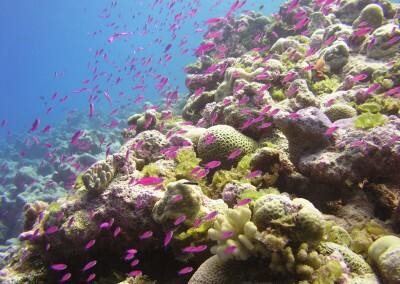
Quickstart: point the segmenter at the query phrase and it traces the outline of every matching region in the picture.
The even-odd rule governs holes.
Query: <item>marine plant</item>
[[[380,126],[386,123],[387,119],[387,117],[379,113],[375,113],[377,114],[367,112],[362,114],[358,116],[354,122],[354,126],[357,128],[364,129],[368,129]]]
[[[329,77],[322,80],[318,81],[311,85],[311,89],[316,95],[320,95],[334,92],[339,86],[339,81],[335,78],[333,77],[329,78]]]

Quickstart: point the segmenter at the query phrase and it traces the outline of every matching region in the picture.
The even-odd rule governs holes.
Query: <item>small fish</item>
[[[156,185],[162,183],[164,179],[163,178],[150,176],[151,177],[144,177],[138,180],[136,180],[135,184],[144,185]]]
[[[63,283],[69,280],[72,276],[72,274],[71,273],[67,273],[60,279],[60,283]]]
[[[333,135],[333,133],[340,127],[334,126],[329,128],[325,131],[324,135],[327,137],[329,137]]]
[[[175,203],[179,202],[179,201],[183,200],[183,196],[180,194],[176,195],[174,195],[172,199],[172,202]]]
[[[236,149],[229,154],[227,158],[229,160],[233,160],[240,156],[242,152],[242,150],[238,148],[239,149]]]
[[[300,30],[306,26],[310,22],[310,18],[306,17],[300,20],[294,25],[294,29],[295,31]]]
[[[187,266],[189,267],[185,267],[181,269],[178,271],[178,275],[184,275],[192,272],[193,271],[193,267]]]
[[[197,246],[189,246],[182,249],[182,252],[187,253],[198,253],[202,252],[206,250],[208,246],[206,245],[201,245]]]
[[[215,142],[216,141],[216,137],[211,133],[209,135],[208,133],[204,139],[205,141],[203,142],[207,145],[209,145]]]
[[[376,37],[373,37],[370,41],[367,46],[367,49],[372,49],[376,44]]]
[[[141,276],[142,275],[142,271],[140,270],[135,270],[130,272],[129,271],[128,276],[133,277]]]
[[[251,172],[245,177],[249,179],[256,177],[261,176],[262,172],[261,170],[255,170]]]
[[[52,226],[50,227],[47,229],[46,229],[45,233],[48,235],[55,233],[58,231],[58,227],[56,226]]]
[[[237,203],[237,206],[243,206],[248,204],[253,200],[250,198],[246,198],[241,200]]]
[[[134,260],[130,263],[131,268],[132,267],[134,267],[138,265],[140,261],[138,259],[136,259]]]
[[[174,220],[174,225],[177,226],[184,222],[186,220],[186,216],[184,215],[180,215],[182,216],[177,217],[175,221]]]
[[[114,230],[113,235],[114,238],[118,236],[121,232],[121,227],[118,227]]]
[[[133,259],[134,259],[135,255],[136,254],[127,254],[124,258],[125,261],[129,261]]]
[[[93,103],[90,103],[89,106],[89,117],[91,118],[93,117],[95,112],[95,108]]]
[[[70,142],[72,145],[76,145],[80,137],[81,138],[83,136],[84,132],[83,130],[78,130],[72,137]]]
[[[297,119],[301,116],[296,112],[292,112],[294,113],[290,113],[288,117],[291,119]]]
[[[111,226],[110,225],[108,222],[105,222],[101,223],[99,227],[102,229],[107,229]]]
[[[224,231],[222,235],[223,240],[224,239],[228,239],[234,235],[234,232],[230,231]]]
[[[400,86],[393,88],[389,90],[384,94],[387,96],[391,96],[395,94],[400,93]]]
[[[150,238],[153,236],[153,232],[151,231],[147,231],[145,232],[141,235],[139,237],[140,240],[142,240]]]
[[[96,267],[97,262],[98,261],[94,260],[89,262],[83,267],[82,272],[84,272],[94,267],[95,265]]]
[[[218,211],[213,211],[211,212],[205,216],[203,220],[205,221],[209,221],[213,219],[219,214]]]
[[[130,249],[129,248],[126,252],[126,253],[135,255],[135,254],[139,251],[133,248]]]
[[[51,269],[57,271],[62,271],[68,268],[69,267],[65,264],[53,264],[52,266],[51,264]]]
[[[357,82],[365,80],[367,78],[368,78],[369,75],[364,73],[360,74],[357,75],[353,76],[352,76],[350,80],[353,82]]]
[[[91,248],[95,245],[96,241],[97,240],[93,239],[89,241],[85,246],[85,250],[87,250]]]
[[[281,82],[283,83],[281,84],[283,84],[293,81],[294,77],[295,78],[296,74],[297,73],[291,72],[289,73],[283,78]]]
[[[216,161],[211,161],[206,164],[205,163],[205,168],[208,169],[213,169],[219,167],[221,165],[221,161],[214,160]]]
[[[34,132],[39,127],[40,123],[40,119],[36,118],[38,119],[35,119],[31,127],[30,132]]]
[[[272,126],[272,123],[271,122],[268,122],[264,123],[257,127],[257,128],[262,129],[268,128],[268,127]]]
[[[92,273],[87,277],[86,281],[87,283],[92,281],[96,278],[96,274],[94,273]]]
[[[48,124],[42,131],[42,133],[46,133],[49,132],[49,131],[51,128],[50,124],[49,126]]]
[[[232,245],[233,246],[228,246],[224,251],[225,254],[230,255],[228,254],[233,254],[236,250],[237,249],[236,246]]]
[[[173,237],[174,232],[171,230],[172,231],[168,231],[165,235],[163,242],[163,246],[165,247],[168,246],[168,245],[171,241]]]

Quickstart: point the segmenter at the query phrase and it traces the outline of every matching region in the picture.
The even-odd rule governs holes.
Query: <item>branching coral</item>
[[[217,241],[217,245],[213,246],[210,250],[215,254],[217,254],[220,258],[225,260],[230,259],[246,260],[252,255],[262,251],[262,246],[256,239],[257,234],[259,233],[255,224],[250,221],[252,213],[250,209],[246,206],[241,206],[234,209],[227,209],[222,216],[218,216],[214,224],[213,228],[209,229],[208,234],[211,240]]]

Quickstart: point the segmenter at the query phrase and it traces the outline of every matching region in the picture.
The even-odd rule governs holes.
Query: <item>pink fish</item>
[[[130,263],[131,268],[132,267],[134,267],[138,265],[140,261],[138,259],[136,259],[134,260]]]
[[[144,185],[155,185],[159,184],[163,182],[163,178],[150,176],[151,177],[144,177],[138,180],[136,180],[135,184]]]
[[[295,31],[300,30],[306,26],[310,22],[310,18],[306,17],[300,20],[294,25],[294,29]]]
[[[171,241],[173,237],[173,231],[171,230],[172,231],[168,231],[165,235],[164,239],[163,244],[164,247],[168,246],[168,245]]]
[[[89,262],[83,267],[82,272],[84,272],[94,267],[95,265],[96,267],[97,262],[98,261],[94,260]]]
[[[49,126],[48,124],[42,131],[42,133],[46,133],[49,132],[49,131],[51,128],[50,124]]]
[[[245,177],[249,179],[262,175],[260,174],[262,174],[262,171],[260,170],[255,170],[251,172]]]
[[[396,43],[400,40],[400,36],[395,36],[393,37],[388,41],[387,42],[388,45],[392,45]]]
[[[228,246],[224,251],[225,254],[230,255],[228,254],[233,254],[236,250],[236,246],[232,245],[233,246]]]
[[[108,229],[110,226],[108,222],[103,222],[105,223],[101,223],[99,227],[102,229]]]
[[[220,166],[221,165],[221,161],[210,161],[212,162],[207,162],[209,163],[205,164],[205,168],[208,169],[213,169]]]
[[[51,264],[51,269],[57,271],[62,271],[66,269],[67,269],[68,266],[65,264],[53,264],[52,266]]]
[[[174,225],[177,226],[184,222],[186,220],[186,216],[184,215],[180,215],[182,216],[177,217],[175,221],[174,220]]]
[[[288,7],[286,11],[287,14],[291,13],[297,6],[298,8],[298,6],[300,2],[299,0],[292,0],[288,5]]]
[[[246,198],[241,200],[237,203],[237,206],[243,206],[248,204],[253,200],[249,198]]]
[[[357,82],[365,80],[367,78],[368,78],[369,75],[364,73],[360,74],[359,74],[351,77],[351,81],[353,82]]]
[[[218,211],[213,211],[211,212],[204,217],[204,221],[209,221],[213,219],[219,214]]]
[[[89,117],[92,118],[95,112],[94,104],[92,103],[90,103],[89,106]]]
[[[72,277],[72,274],[71,273],[67,273],[61,278],[60,283],[68,282],[67,281]]]
[[[289,73],[283,78],[281,82],[283,83],[281,84],[283,84],[293,81],[296,75],[296,73],[292,72]]]
[[[96,274],[94,273],[92,273],[87,277],[86,281],[87,283],[92,281],[96,278]]]
[[[136,254],[127,254],[124,258],[125,261],[129,261],[133,259],[134,259],[135,255]]]
[[[137,277],[142,275],[142,271],[140,270],[135,270],[130,272],[129,271],[128,276],[133,277]]]
[[[118,227],[114,230],[113,235],[114,238],[118,236],[121,232],[121,227]]]
[[[400,86],[393,88],[389,90],[384,94],[387,96],[391,96],[395,94],[400,93]]]
[[[367,46],[367,49],[372,49],[376,44],[376,37],[373,37],[369,42]]]
[[[228,239],[231,238],[234,234],[234,232],[230,231],[224,231],[222,235],[223,240],[224,239]]]
[[[104,93],[103,93],[107,101],[111,104],[112,104],[112,99],[108,91],[104,91]]]
[[[268,115],[270,117],[272,117],[276,115],[280,110],[281,109],[275,109],[271,111]]]
[[[197,56],[201,56],[205,54],[207,52],[213,50],[216,46],[215,44],[210,42],[211,43],[204,43],[199,46],[195,51],[195,55]]]
[[[239,149],[236,149],[229,154],[227,158],[229,160],[233,160],[240,156],[242,152],[242,150],[238,148]]]
[[[204,93],[205,87],[201,87],[201,88],[196,89],[194,93],[194,96],[197,97],[201,95],[202,95],[203,91]]]
[[[208,133],[204,139],[204,141],[205,145],[209,145],[215,142],[216,141],[216,137],[211,133],[209,135]]]
[[[83,137],[81,136],[85,133],[84,132],[83,130],[78,130],[72,137],[70,143],[74,145],[76,145],[80,137]]]
[[[142,240],[150,238],[153,236],[153,232],[151,231],[147,231],[145,232],[141,235],[139,237],[140,240]]]
[[[373,93],[375,91],[381,87],[382,86],[378,83],[375,83],[371,85],[365,92],[366,95]]]
[[[206,250],[208,246],[206,245],[201,245],[197,246],[189,246],[182,249],[182,252],[187,253],[198,253],[202,252]]]
[[[86,244],[84,248],[86,249],[84,250],[87,250],[91,248],[95,245],[96,241],[97,240],[93,239],[91,240]]]
[[[34,119],[36,120],[34,121],[30,130],[30,132],[34,132],[39,127],[40,123],[40,119],[36,118],[38,119]]]
[[[369,27],[361,27],[354,31],[352,35],[355,37],[361,37],[371,32],[372,30],[373,32],[373,28]]]
[[[172,199],[172,202],[175,203],[181,201],[183,198],[184,197],[180,194],[176,195],[174,195]]]
[[[291,113],[290,113],[288,117],[291,119],[297,119],[301,116],[297,113],[295,112]]]
[[[222,18],[211,18],[207,20],[206,23],[208,25],[214,25],[218,23],[222,22],[225,20]]]
[[[56,226],[52,226],[50,227],[47,229],[46,229],[45,233],[48,235],[55,233],[58,231],[58,227]]]
[[[325,131],[324,135],[327,137],[329,137],[333,135],[333,133],[340,127],[334,126],[329,128]]]
[[[184,275],[192,272],[193,271],[193,267],[187,266],[189,267],[185,267],[181,269],[178,271],[178,275]]]

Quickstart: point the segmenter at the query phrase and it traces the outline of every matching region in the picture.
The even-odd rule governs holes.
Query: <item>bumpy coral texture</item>
[[[333,122],[340,119],[350,118],[353,117],[357,115],[357,111],[352,107],[346,104],[335,104],[326,109],[324,113],[328,116],[331,121]]]
[[[250,138],[244,135],[232,127],[227,125],[218,125],[208,128],[207,130],[200,138],[198,144],[198,153],[200,158],[204,161],[219,160],[226,163],[232,163],[228,159],[229,154],[231,154],[234,150],[238,149],[242,150],[241,151],[240,155],[232,160],[236,161],[245,155],[252,152],[256,149],[256,142]],[[215,141],[212,141],[212,143],[207,143],[207,138],[211,136],[215,137]]]
[[[400,283],[400,237],[392,236],[388,235],[380,238],[373,243],[370,247],[368,251],[368,256],[372,263],[377,267],[380,272],[382,276],[389,284]]]

